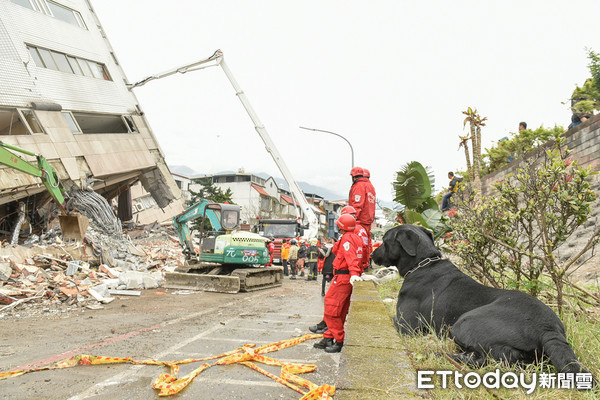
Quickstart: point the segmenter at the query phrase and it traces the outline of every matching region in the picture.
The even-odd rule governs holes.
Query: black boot
[[[339,342],[335,341],[332,345],[330,345],[325,348],[325,352],[330,353],[336,353],[341,352],[341,350],[343,346],[343,342]]]
[[[310,326],[309,329],[311,332],[319,334],[324,333],[327,329],[327,325],[323,320],[314,326]]]
[[[330,347],[334,345],[334,339],[332,338],[324,338],[319,342],[314,344],[314,347],[320,349],[325,349]]]

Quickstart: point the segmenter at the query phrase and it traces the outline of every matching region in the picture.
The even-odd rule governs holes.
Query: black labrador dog
[[[386,232],[382,245],[372,253],[374,263],[385,266],[396,266],[404,281],[398,296],[397,315],[394,320],[397,329],[406,334],[433,328],[439,335],[450,329],[450,335],[463,352],[450,357],[474,366],[484,365],[487,357],[510,363],[532,363],[547,356],[559,372],[586,372],[566,340],[563,324],[554,312],[544,303],[530,295],[516,290],[505,290],[484,286],[463,273],[447,259],[443,259],[440,252],[435,246],[431,232],[423,227],[412,225],[401,225]]]

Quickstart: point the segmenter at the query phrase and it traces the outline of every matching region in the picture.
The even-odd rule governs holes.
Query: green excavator
[[[173,223],[185,255],[185,264],[174,271],[165,273],[165,288],[187,289],[231,293],[245,292],[279,286],[283,283],[283,267],[265,266],[270,263],[270,255],[265,245],[268,239],[255,233],[237,230],[240,220],[240,206],[230,204],[212,203],[207,200],[201,200],[173,218]],[[197,248],[187,223],[199,220],[199,242]]]

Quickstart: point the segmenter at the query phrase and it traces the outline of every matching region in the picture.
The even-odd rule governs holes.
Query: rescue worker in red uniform
[[[349,214],[341,215],[336,223],[342,233],[334,262],[334,278],[324,300],[324,321],[327,327],[322,340],[313,346],[324,350],[329,353],[341,352],[345,335],[344,326],[349,307],[352,290],[352,285],[357,281],[363,280],[360,276],[362,272],[361,265],[363,241],[353,232],[357,221]]]
[[[368,243],[367,252],[365,256],[364,265],[368,268],[372,247],[371,232],[371,226],[375,218],[376,198],[376,193],[374,188],[369,179],[370,172],[360,167],[353,167],[351,173],[353,183],[350,189],[348,205],[353,207],[356,211],[356,220],[367,232]]]
[[[272,236],[270,236],[269,241],[267,244],[267,248],[270,255],[270,259],[269,263],[265,264],[265,266],[272,266],[273,264],[273,258],[275,248],[274,237]]]
[[[363,258],[361,266],[363,272],[368,269],[369,251],[369,235],[367,232],[366,228],[357,222],[355,227],[354,232],[357,235],[362,239],[363,244],[362,255],[363,253]],[[341,215],[349,214],[356,218],[356,210],[351,206],[346,206],[341,209]]]
[[[368,234],[364,227],[357,223],[354,232],[361,239],[363,260],[361,264],[361,275],[368,267]],[[323,333],[327,330],[327,326],[324,320],[323,320],[316,325],[309,327],[309,330],[314,333]],[[341,209],[340,214],[343,215],[347,214],[351,215],[355,218],[356,210],[351,206],[346,206]],[[339,240],[333,245],[332,252],[335,256],[339,246],[341,242]],[[323,288],[324,291],[324,285]]]

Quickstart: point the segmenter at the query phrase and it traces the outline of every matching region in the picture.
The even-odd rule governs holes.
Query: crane
[[[256,130],[265,145],[266,150],[272,157],[274,161],[287,183],[293,196],[307,220],[308,224],[308,229],[304,232],[306,239],[316,238],[318,234],[319,223],[316,215],[297,183],[267,131],[264,125],[260,120],[247,98],[244,92],[237,82],[225,61],[222,50],[217,50],[208,58],[181,66],[153,75],[151,75],[135,83],[128,85],[130,89],[142,86],[151,81],[167,77],[178,73],[183,74],[190,72],[215,66],[220,66],[224,72],[253,123]],[[296,209],[298,222],[302,222],[302,218]]]

